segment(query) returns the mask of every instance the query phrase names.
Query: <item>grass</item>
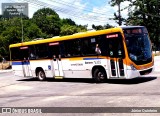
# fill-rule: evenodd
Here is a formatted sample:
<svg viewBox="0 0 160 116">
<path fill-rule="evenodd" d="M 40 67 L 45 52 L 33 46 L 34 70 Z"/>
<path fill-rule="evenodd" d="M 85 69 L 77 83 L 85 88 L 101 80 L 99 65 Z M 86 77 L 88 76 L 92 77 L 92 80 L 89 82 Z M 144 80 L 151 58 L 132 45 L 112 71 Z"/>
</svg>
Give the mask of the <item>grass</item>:
<svg viewBox="0 0 160 116">
<path fill-rule="evenodd" d="M 157 52 L 153 51 L 154 56 L 160 56 L 160 51 L 155 51 Z"/>
<path fill-rule="evenodd" d="M 10 66 L 9 62 L 5 62 L 7 63 L 0 63 L 0 70 L 9 69 L 10 67 Z"/>
</svg>

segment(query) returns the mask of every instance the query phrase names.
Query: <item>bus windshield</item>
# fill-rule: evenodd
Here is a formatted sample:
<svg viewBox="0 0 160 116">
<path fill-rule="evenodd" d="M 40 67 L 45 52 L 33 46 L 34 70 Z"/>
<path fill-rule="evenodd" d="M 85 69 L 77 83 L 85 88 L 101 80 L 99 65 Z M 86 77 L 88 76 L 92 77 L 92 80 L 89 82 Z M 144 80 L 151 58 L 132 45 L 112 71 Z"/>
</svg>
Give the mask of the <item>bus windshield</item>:
<svg viewBox="0 0 160 116">
<path fill-rule="evenodd" d="M 152 58 L 151 45 L 148 34 L 146 28 L 142 27 L 138 27 L 140 28 L 132 28 L 124 29 L 124 33 L 126 41 L 127 48 L 128 50 L 128 54 L 131 60 L 138 65 L 141 65 L 142 64 L 151 62 Z"/>
</svg>

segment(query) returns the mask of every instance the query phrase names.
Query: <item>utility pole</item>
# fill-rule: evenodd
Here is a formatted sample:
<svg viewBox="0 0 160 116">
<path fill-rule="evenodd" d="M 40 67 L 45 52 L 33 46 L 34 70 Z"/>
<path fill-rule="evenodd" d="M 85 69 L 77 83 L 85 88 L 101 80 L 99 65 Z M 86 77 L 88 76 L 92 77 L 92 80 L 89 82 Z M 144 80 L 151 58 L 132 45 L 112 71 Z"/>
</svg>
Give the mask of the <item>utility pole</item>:
<svg viewBox="0 0 160 116">
<path fill-rule="evenodd" d="M 118 8 L 118 23 L 120 27 L 122 25 L 122 21 L 120 7 L 121 9 L 120 4 L 121 2 L 119 0 L 115 1 L 117 2 Z"/>
<path fill-rule="evenodd" d="M 142 13 L 143 17 L 143 25 L 145 25 L 145 0 L 143 0 L 143 4 L 142 2 L 143 6 L 143 9 L 142 7 L 143 15 Z"/>
<path fill-rule="evenodd" d="M 22 28 L 21 26 L 22 30 L 22 43 L 23 41 L 23 23 L 22 16 L 22 12 L 21 14 L 21 24 Z"/>
<path fill-rule="evenodd" d="M 23 42 L 23 24 L 22 13 L 23 15 L 22 11 L 22 7 L 23 6 L 19 5 L 21 9 L 20 8 L 21 11 L 20 12 L 21 24 L 21 32 L 22 32 L 21 37 L 21 39 L 22 37 L 21 42 Z"/>
</svg>

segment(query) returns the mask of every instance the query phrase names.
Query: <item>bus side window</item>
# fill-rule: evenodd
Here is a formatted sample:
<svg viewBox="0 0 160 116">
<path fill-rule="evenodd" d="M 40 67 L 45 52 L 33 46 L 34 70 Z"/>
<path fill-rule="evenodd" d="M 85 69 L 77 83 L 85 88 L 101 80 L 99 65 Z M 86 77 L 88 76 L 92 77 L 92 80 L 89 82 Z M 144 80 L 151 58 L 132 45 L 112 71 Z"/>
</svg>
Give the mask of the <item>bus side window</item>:
<svg viewBox="0 0 160 116">
<path fill-rule="evenodd" d="M 64 58 L 65 56 L 65 54 L 66 50 L 65 52 L 64 42 L 60 42 L 59 47 L 61 58 Z"/>
<path fill-rule="evenodd" d="M 57 45 L 50 45 L 49 48 L 49 57 L 52 58 L 59 58 L 59 55 L 61 55 L 60 52 L 59 44 Z"/>
<path fill-rule="evenodd" d="M 30 51 L 30 56 L 29 57 L 31 60 L 36 59 L 37 59 L 36 53 L 36 49 L 34 45 L 33 45 L 29 47 Z"/>
<path fill-rule="evenodd" d="M 79 39 L 72 39 L 74 40 L 70 40 L 64 41 L 64 48 L 62 49 L 65 49 L 65 57 L 77 57 L 82 55 L 81 44 L 81 40 Z"/>
<path fill-rule="evenodd" d="M 21 60 L 28 60 L 29 56 L 29 51 L 28 46 L 23 46 L 19 48 L 20 50 L 19 55 L 21 56 L 20 59 Z"/>
<path fill-rule="evenodd" d="M 106 40 L 105 35 L 99 35 L 101 36 L 97 36 L 96 39 L 96 45 L 97 43 L 101 53 L 98 55 L 107 56 L 107 44 Z"/>
<path fill-rule="evenodd" d="M 82 54 L 85 55 L 96 55 L 95 48 L 96 50 L 96 40 L 95 36 L 93 37 L 89 37 L 81 39 L 82 43 L 81 45 L 82 49 Z"/>
<path fill-rule="evenodd" d="M 37 58 L 39 59 L 44 58 L 48 58 L 49 57 L 48 54 L 48 49 L 47 44 L 37 44 L 36 46 L 35 44 Z"/>
<path fill-rule="evenodd" d="M 67 40 L 65 41 L 64 41 L 63 45 L 64 43 L 65 54 L 64 52 L 64 57 L 71 57 L 72 55 L 71 51 L 72 53 L 72 45 L 73 47 L 72 43 L 73 45 L 72 40 Z"/>
</svg>

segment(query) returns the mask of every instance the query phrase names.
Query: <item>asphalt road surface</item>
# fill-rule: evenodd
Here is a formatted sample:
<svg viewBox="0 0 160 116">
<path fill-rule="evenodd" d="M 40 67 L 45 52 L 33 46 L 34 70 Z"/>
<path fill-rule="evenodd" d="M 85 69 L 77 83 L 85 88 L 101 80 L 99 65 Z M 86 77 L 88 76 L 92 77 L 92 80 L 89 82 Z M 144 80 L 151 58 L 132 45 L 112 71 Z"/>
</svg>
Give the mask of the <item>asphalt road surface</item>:
<svg viewBox="0 0 160 116">
<path fill-rule="evenodd" d="M 143 78 L 139 78 L 128 80 L 108 80 L 107 82 L 98 84 L 94 83 L 91 79 L 69 79 L 59 80 L 49 79 L 44 82 L 37 81 L 36 79 L 23 79 L 19 77 L 15 77 L 10 71 L 5 73 L 0 73 L 0 106 L 3 107 L 160 107 L 160 73 L 155 72 L 147 77 Z"/>
</svg>

